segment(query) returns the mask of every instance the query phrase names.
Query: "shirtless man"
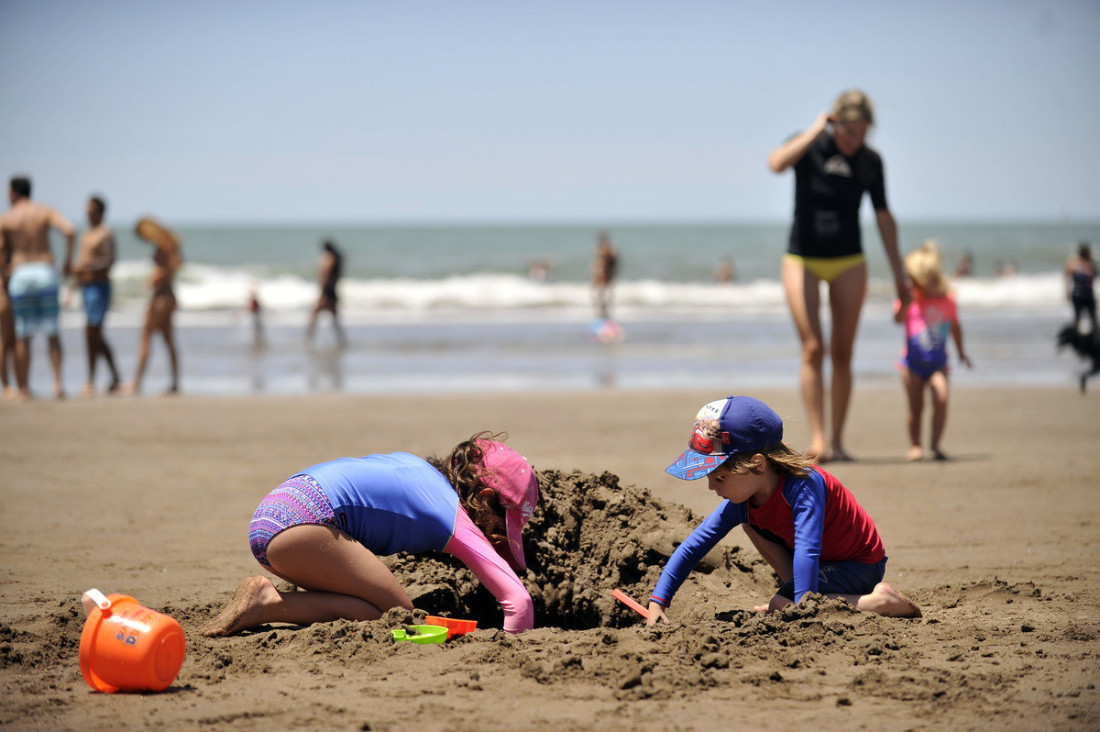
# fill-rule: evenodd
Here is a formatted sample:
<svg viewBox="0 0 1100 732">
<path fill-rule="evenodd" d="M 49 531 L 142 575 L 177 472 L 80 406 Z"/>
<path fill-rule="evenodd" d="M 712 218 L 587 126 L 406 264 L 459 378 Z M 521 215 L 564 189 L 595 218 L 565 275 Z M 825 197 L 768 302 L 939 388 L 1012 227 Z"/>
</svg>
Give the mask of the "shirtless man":
<svg viewBox="0 0 1100 732">
<path fill-rule="evenodd" d="M 59 303 L 58 299 L 59 281 L 49 240 L 49 229 L 58 229 L 66 237 L 66 251 L 62 274 L 67 277 L 70 272 L 75 239 L 75 230 L 72 224 L 54 208 L 31 201 L 31 179 L 21 176 L 11 178 L 9 190 L 10 209 L 0 216 L 0 261 L 10 267 L 8 291 L 15 323 L 15 375 L 20 398 L 30 398 L 29 380 L 30 366 L 30 339 L 37 331 L 47 334 L 57 399 L 64 397 L 61 373 L 62 354 L 58 325 Z"/>
<path fill-rule="evenodd" d="M 81 289 L 83 304 L 86 316 L 86 338 L 88 369 L 88 379 L 83 391 L 83 396 L 93 396 L 96 366 L 100 354 L 104 358 L 111 373 L 111 381 L 107 389 L 107 393 L 116 393 L 120 383 L 119 374 L 114 362 L 112 351 L 103 334 L 103 325 L 111 298 L 110 270 L 115 260 L 115 244 L 112 231 L 104 222 L 106 202 L 99 196 L 89 198 L 86 211 L 91 228 L 82 235 L 73 274 Z"/>
</svg>

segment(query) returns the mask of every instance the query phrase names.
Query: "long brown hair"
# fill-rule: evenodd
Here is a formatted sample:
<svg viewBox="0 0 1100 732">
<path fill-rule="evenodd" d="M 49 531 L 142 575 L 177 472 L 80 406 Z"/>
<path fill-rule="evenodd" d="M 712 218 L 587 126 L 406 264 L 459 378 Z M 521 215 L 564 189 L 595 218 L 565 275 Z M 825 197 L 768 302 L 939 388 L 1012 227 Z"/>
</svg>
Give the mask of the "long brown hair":
<svg viewBox="0 0 1100 732">
<path fill-rule="evenodd" d="M 478 444 L 478 440 L 502 441 L 507 438 L 507 434 L 482 431 L 461 442 L 444 459 L 434 455 L 426 458 L 427 462 L 441 472 L 458 494 L 460 504 L 493 545 L 507 544 L 505 509 L 496 491 L 484 482 L 483 450 Z"/>
<path fill-rule="evenodd" d="M 764 455 L 769 466 L 781 475 L 805 476 L 815 463 L 803 453 L 795 451 L 781 441 L 761 450 L 735 455 L 722 464 L 734 474 L 746 474 L 752 472 L 750 462 L 753 456 L 758 453 Z"/>
</svg>

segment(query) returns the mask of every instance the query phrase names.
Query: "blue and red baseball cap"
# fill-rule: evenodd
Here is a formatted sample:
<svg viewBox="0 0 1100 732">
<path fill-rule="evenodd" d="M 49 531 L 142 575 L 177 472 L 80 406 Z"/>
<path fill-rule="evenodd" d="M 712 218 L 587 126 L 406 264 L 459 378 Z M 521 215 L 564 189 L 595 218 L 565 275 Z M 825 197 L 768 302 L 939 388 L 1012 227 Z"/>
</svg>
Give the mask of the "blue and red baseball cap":
<svg viewBox="0 0 1100 732">
<path fill-rule="evenodd" d="M 683 480 L 695 480 L 705 477 L 733 455 L 757 452 L 783 440 L 783 423 L 778 414 L 762 401 L 747 396 L 730 396 L 706 404 L 697 413 L 688 449 L 665 470 L 668 474 Z"/>
</svg>

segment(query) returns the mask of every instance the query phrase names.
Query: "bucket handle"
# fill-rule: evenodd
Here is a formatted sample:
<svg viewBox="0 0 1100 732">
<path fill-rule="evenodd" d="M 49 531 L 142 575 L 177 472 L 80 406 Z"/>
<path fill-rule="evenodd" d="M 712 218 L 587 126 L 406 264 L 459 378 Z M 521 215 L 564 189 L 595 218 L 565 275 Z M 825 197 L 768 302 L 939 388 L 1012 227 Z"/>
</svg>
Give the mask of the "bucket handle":
<svg viewBox="0 0 1100 732">
<path fill-rule="evenodd" d="M 83 594 L 82 599 L 86 608 L 90 611 L 90 605 L 94 605 L 105 611 L 111 608 L 112 603 L 102 592 L 92 587 Z"/>
</svg>

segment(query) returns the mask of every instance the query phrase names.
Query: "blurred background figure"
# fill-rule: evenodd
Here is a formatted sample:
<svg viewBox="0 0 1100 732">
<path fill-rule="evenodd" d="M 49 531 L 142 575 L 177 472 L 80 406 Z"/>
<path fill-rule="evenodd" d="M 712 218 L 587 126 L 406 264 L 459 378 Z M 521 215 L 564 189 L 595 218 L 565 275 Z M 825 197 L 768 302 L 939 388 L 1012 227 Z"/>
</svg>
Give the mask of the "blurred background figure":
<svg viewBox="0 0 1100 732">
<path fill-rule="evenodd" d="M 736 272 L 733 261 L 731 257 L 723 257 L 715 268 L 715 281 L 719 283 L 731 283 L 735 281 L 736 277 Z"/>
<path fill-rule="evenodd" d="M 960 257 L 955 269 L 954 274 L 956 278 L 970 277 L 973 273 L 973 257 L 971 252 L 967 251 Z"/>
<path fill-rule="evenodd" d="M 1080 329 L 1081 315 L 1088 315 L 1091 333 L 1097 333 L 1097 312 L 1094 288 L 1094 281 L 1097 275 L 1097 268 L 1092 256 L 1090 242 L 1079 242 L 1078 253 L 1069 257 L 1065 267 L 1068 295 L 1074 311 L 1074 326 Z"/>
<path fill-rule="evenodd" d="M 76 264 L 73 269 L 74 279 L 80 288 L 86 319 L 85 331 L 88 369 L 88 378 L 82 393 L 86 396 L 93 396 L 96 366 L 100 356 L 104 359 L 112 376 L 106 392 L 113 393 L 118 391 L 120 379 L 111 348 L 107 342 L 103 331 L 105 320 L 111 301 L 111 289 L 110 271 L 116 260 L 116 248 L 112 230 L 104 223 L 106 204 L 102 196 L 92 196 L 87 203 L 86 213 L 90 227 L 80 238 Z"/>
<path fill-rule="evenodd" d="M 155 333 L 160 333 L 168 351 L 170 366 L 170 384 L 165 394 L 174 394 L 179 392 L 179 367 L 172 320 L 177 305 L 173 289 L 174 276 L 182 263 L 180 242 L 174 233 L 151 218 L 143 218 L 136 224 L 135 231 L 136 235 L 154 246 L 153 262 L 154 266 L 146 281 L 147 287 L 152 290 L 142 334 L 138 365 L 134 380 L 127 389 L 128 393 L 140 393 L 141 385 L 147 364 L 151 339 Z"/>
<path fill-rule="evenodd" d="M 598 234 L 595 259 L 592 264 L 592 281 L 597 312 L 597 319 L 610 319 L 610 305 L 612 297 L 612 288 L 618 264 L 618 255 L 607 232 L 602 231 Z"/>
<path fill-rule="evenodd" d="M 50 359 L 54 375 L 55 397 L 64 398 L 62 379 L 62 351 L 58 327 L 60 278 L 55 268 L 49 237 L 50 229 L 56 229 L 66 237 L 66 251 L 61 277 L 70 275 L 76 230 L 67 219 L 53 208 L 31 200 L 31 180 L 24 176 L 15 176 L 10 179 L 9 194 L 11 209 L 0 216 L 0 267 L 4 267 L 7 280 L 7 291 L 14 323 L 14 368 L 19 397 L 29 399 L 31 395 L 29 386 L 31 337 L 40 331 L 47 336 Z"/>
<path fill-rule="evenodd" d="M 14 323 L 10 301 L 7 294 L 7 285 L 8 275 L 6 263 L 0 261 L 0 397 L 5 399 L 15 397 L 17 392 L 12 386 L 9 380 L 9 362 L 14 361 L 14 346 L 15 342 Z"/>
<path fill-rule="evenodd" d="M 263 325 L 262 310 L 262 306 L 259 297 L 259 286 L 255 279 L 251 279 L 249 286 L 248 299 L 246 304 L 252 324 L 253 346 L 256 349 L 261 349 L 265 347 L 266 343 Z"/>
<path fill-rule="evenodd" d="M 342 254 L 331 240 L 322 241 L 318 275 L 321 292 L 310 318 L 306 333 L 307 344 L 312 345 L 316 326 L 320 313 L 326 311 L 331 313 L 333 324 L 339 347 L 344 348 L 347 342 L 344 332 L 340 324 L 337 310 L 338 304 L 337 285 L 342 273 Z"/>
<path fill-rule="evenodd" d="M 535 260 L 529 265 L 528 276 L 532 281 L 540 283 L 548 283 L 550 280 L 551 272 L 553 265 L 551 260 L 547 258 L 540 258 Z"/>
</svg>

